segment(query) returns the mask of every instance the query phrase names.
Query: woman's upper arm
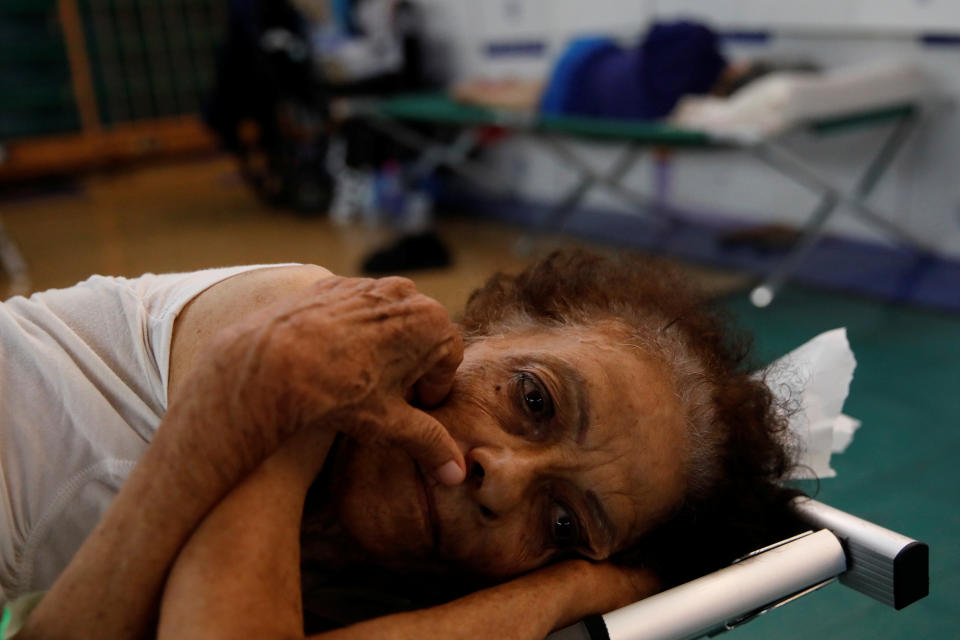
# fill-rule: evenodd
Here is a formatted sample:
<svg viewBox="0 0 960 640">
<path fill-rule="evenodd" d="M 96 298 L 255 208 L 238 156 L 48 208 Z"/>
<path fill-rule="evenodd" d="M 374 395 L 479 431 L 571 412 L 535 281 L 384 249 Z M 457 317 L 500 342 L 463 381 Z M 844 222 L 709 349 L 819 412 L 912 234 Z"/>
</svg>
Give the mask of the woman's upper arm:
<svg viewBox="0 0 960 640">
<path fill-rule="evenodd" d="M 167 397 L 172 399 L 208 341 L 218 330 L 275 301 L 295 294 L 317 281 L 333 275 L 329 270 L 313 265 L 303 265 L 260 269 L 245 272 L 229 278 L 205 290 L 184 307 L 175 321 L 171 345 L 169 382 Z"/>
</svg>

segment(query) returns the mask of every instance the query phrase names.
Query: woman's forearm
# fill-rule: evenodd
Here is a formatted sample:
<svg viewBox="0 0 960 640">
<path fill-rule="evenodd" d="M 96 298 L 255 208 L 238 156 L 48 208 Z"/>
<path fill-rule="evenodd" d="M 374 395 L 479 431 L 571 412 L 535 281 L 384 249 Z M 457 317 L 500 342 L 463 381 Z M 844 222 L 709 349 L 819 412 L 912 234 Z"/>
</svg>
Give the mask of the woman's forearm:
<svg viewBox="0 0 960 640">
<path fill-rule="evenodd" d="M 187 636 L 206 639 L 252 637 L 268 639 L 302 638 L 299 538 L 303 504 L 307 490 L 333 440 L 301 433 L 295 436 L 218 504 L 200 525 L 178 557 L 164 590 L 159 629 L 160 640 Z M 551 630 L 592 613 L 609 610 L 654 592 L 658 586 L 653 575 L 580 560 L 564 562 L 434 608 L 379 618 L 317 636 L 325 640 L 445 638 L 507 637 L 541 639 Z"/>
<path fill-rule="evenodd" d="M 370 638 L 389 640 L 439 639 L 450 640 L 473 640 L 477 638 L 510 638 L 514 640 L 541 640 L 558 625 L 558 620 L 568 618 L 563 606 L 574 602 L 564 591 L 573 591 L 568 587 L 540 585 L 528 578 L 520 578 L 510 582 L 474 593 L 449 603 L 422 610 L 392 615 L 370 620 L 341 629 L 314 636 L 317 640 L 360 640 Z"/>
<path fill-rule="evenodd" d="M 359 640 L 369 638 L 392 640 L 430 639 L 459 640 L 473 640 L 477 638 L 510 638 L 514 640 L 541 640 L 551 631 L 573 623 L 591 614 L 606 612 L 657 592 L 658 582 L 652 573 L 625 570 L 608 564 L 594 564 L 584 560 L 572 560 L 544 568 L 506 583 L 480 591 L 446 604 L 423 610 L 382 617 L 316 636 L 316 640 Z"/>
<path fill-rule="evenodd" d="M 274 457 L 230 494 L 205 520 L 178 558 L 164 592 L 159 631 L 160 640 L 188 637 L 210 640 L 253 636 L 265 640 L 286 640 L 303 637 L 299 567 L 299 524 L 307 484 L 292 472 L 285 473 Z M 625 574 L 621 568 L 578 560 L 561 563 L 437 607 L 378 618 L 315 636 L 319 640 L 365 640 L 369 638 L 404 640 L 492 637 L 539 640 L 556 627 L 567 625 L 589 614 L 613 609 L 656 591 L 658 583 L 651 574 Z"/>
<path fill-rule="evenodd" d="M 359 439 L 385 439 L 402 447 L 447 485 L 463 480 L 462 452 L 440 423 L 408 402 L 411 392 L 427 407 L 441 402 L 449 390 L 464 347 L 459 334 L 441 305 L 416 292 L 411 282 L 398 279 L 371 280 L 328 277 L 313 284 L 296 295 L 286 296 L 216 332 L 199 331 L 197 356 L 187 366 L 156 436 L 98 525 L 31 616 L 21 638 L 139 638 L 152 628 L 167 575 L 184 544 L 214 506 L 300 429 L 327 430 L 333 418 L 344 422 L 348 434 Z M 349 420 L 352 410 L 364 413 L 363 420 Z"/>
<path fill-rule="evenodd" d="M 169 569 L 180 549 L 206 514 L 244 474 L 240 466 L 219 462 L 213 434 L 219 433 L 194 411 L 171 409 L 165 417 L 156 438 L 133 471 L 101 521 L 31 616 L 27 626 L 21 633 L 23 638 L 138 638 L 147 633 L 154 621 L 161 591 Z M 200 446 L 204 455 L 196 455 Z M 189 432 L 197 437 L 184 437 Z"/>
<path fill-rule="evenodd" d="M 298 433 L 240 484 L 215 507 L 196 530 L 177 558 L 164 589 L 158 638 L 302 637 L 299 538 L 303 506 L 308 488 L 320 470 L 335 437 L 334 433 L 311 431 Z"/>
</svg>

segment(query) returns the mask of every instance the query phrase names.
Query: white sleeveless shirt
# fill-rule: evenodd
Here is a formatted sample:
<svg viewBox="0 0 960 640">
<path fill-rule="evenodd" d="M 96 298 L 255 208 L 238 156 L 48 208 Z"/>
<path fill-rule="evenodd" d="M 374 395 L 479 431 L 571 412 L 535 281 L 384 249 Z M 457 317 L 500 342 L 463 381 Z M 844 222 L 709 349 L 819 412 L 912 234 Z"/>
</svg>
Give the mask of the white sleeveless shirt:
<svg viewBox="0 0 960 640">
<path fill-rule="evenodd" d="M 166 409 L 170 352 L 174 320 L 187 303 L 205 289 L 237 273 L 263 267 L 257 265 L 164 275 L 148 274 L 136 279 L 95 276 L 71 288 L 12 298 L 0 305 L 0 606 L 21 594 L 49 588 L 95 526 L 150 441 Z"/>
</svg>

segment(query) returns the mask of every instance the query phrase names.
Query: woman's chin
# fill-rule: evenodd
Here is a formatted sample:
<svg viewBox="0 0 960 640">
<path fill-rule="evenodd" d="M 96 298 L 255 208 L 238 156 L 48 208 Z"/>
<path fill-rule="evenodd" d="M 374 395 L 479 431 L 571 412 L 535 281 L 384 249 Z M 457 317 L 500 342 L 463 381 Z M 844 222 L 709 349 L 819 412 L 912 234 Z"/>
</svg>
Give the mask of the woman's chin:
<svg viewBox="0 0 960 640">
<path fill-rule="evenodd" d="M 436 543 L 430 508 L 422 476 L 412 458 L 399 449 L 359 445 L 351 441 L 338 452 L 331 487 L 334 507 L 338 522 L 348 536 L 367 554 L 384 566 L 430 565 L 436 558 Z"/>
</svg>

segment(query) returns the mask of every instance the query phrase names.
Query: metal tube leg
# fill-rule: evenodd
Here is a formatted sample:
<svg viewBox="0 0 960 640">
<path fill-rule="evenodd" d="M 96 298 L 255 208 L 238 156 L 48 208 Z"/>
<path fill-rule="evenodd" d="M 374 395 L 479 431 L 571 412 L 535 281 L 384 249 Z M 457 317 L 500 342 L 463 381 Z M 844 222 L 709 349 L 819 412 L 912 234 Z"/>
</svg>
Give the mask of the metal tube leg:
<svg viewBox="0 0 960 640">
<path fill-rule="evenodd" d="M 825 222 L 833 212 L 838 204 L 836 198 L 830 195 L 825 195 L 809 217 L 804 233 L 791 250 L 787 257 L 782 260 L 764 279 L 762 283 L 754 288 L 750 294 L 750 300 L 757 308 L 764 308 L 771 303 L 779 290 L 823 235 Z"/>
<path fill-rule="evenodd" d="M 574 187 L 569 190 L 559 203 L 552 208 L 547 216 L 538 226 L 540 230 L 547 230 L 557 228 L 562 228 L 564 222 L 569 215 L 585 196 L 596 181 L 594 177 L 585 173 L 581 173 L 580 177 Z"/>
<path fill-rule="evenodd" d="M 591 176 L 593 180 L 609 190 L 630 206 L 636 207 L 655 214 L 661 217 L 670 218 L 657 200 L 622 185 L 622 180 L 634 166 L 640 157 L 638 145 L 629 145 L 623 154 L 609 171 L 605 173 L 598 172 L 577 156 L 564 145 L 552 138 L 547 138 L 542 142 L 562 160 L 582 174 Z"/>
<path fill-rule="evenodd" d="M 844 204 L 856 214 L 868 220 L 885 231 L 897 241 L 924 252 L 929 251 L 925 242 L 914 237 L 912 233 L 879 215 L 863 202 L 869 196 L 916 125 L 916 116 L 912 115 L 900 121 L 894 128 L 857 182 L 851 195 L 841 190 L 819 176 L 795 155 L 779 145 L 767 143 L 754 149 L 755 154 L 767 164 L 793 180 L 823 194 L 820 202 L 808 218 L 801 237 L 788 255 L 750 294 L 751 302 L 758 307 L 765 307 L 770 304 L 778 291 L 824 233 L 826 222 L 840 204 Z"/>
<path fill-rule="evenodd" d="M 466 159 L 466 155 L 473 149 L 456 152 L 456 162 L 443 145 L 417 132 L 394 121 L 377 118 L 371 118 L 364 121 L 371 127 L 389 136 L 401 144 L 424 154 L 436 154 L 437 162 L 436 166 L 446 166 L 460 176 L 484 188 L 495 192 L 501 189 L 499 182 L 490 176 L 483 167 Z M 459 138 L 454 144 L 463 139 Z"/>
<path fill-rule="evenodd" d="M 461 131 L 450 145 L 445 147 L 436 144 L 424 151 L 414 164 L 410 172 L 411 179 L 418 179 L 427 177 L 442 165 L 451 166 L 460 165 L 466 161 L 468 155 L 477 145 L 477 134 L 472 128 Z"/>
<path fill-rule="evenodd" d="M 578 181 L 549 212 L 537 226 L 536 232 L 554 229 L 562 229 L 564 222 L 593 186 L 595 184 L 603 181 L 603 177 L 596 171 L 558 141 L 549 136 L 541 140 L 551 151 L 575 170 L 579 175 Z M 631 144 L 615 162 L 608 175 L 618 181 L 636 162 L 636 152 Z M 517 241 L 514 252 L 525 257 L 532 252 L 534 232 L 528 232 Z"/>
<path fill-rule="evenodd" d="M 870 166 L 852 194 L 837 187 L 829 181 L 821 177 L 791 152 L 778 145 L 766 144 L 756 149 L 756 154 L 769 165 L 793 180 L 823 194 L 830 194 L 854 213 L 866 219 L 887 233 L 896 241 L 923 252 L 931 252 L 926 242 L 915 236 L 911 232 L 878 213 L 863 201 L 868 196 L 893 157 L 893 149 L 889 151 L 884 147 L 874 163 Z"/>
<path fill-rule="evenodd" d="M 896 155 L 905 143 L 909 136 L 917 126 L 918 120 L 916 115 L 910 115 L 898 122 L 858 182 L 854 193 L 864 198 L 868 196 L 889 166 Z"/>
<path fill-rule="evenodd" d="M 0 263 L 10 279 L 6 297 L 17 295 L 25 295 L 30 291 L 31 283 L 28 267 L 13 239 L 8 235 L 0 219 Z"/>
<path fill-rule="evenodd" d="M 650 198 L 629 189 L 621 184 L 622 180 L 635 165 L 640 156 L 638 145 L 630 144 L 616 160 L 611 168 L 605 173 L 598 172 L 559 141 L 551 137 L 544 137 L 539 141 L 570 167 L 577 171 L 580 177 L 578 181 L 540 224 L 539 230 L 555 228 L 562 228 L 562 224 L 591 188 L 597 184 L 606 188 L 629 205 L 653 212 L 662 217 L 670 217 Z M 533 243 L 532 234 L 526 234 L 516 243 L 515 250 L 519 255 L 529 255 Z"/>
</svg>

